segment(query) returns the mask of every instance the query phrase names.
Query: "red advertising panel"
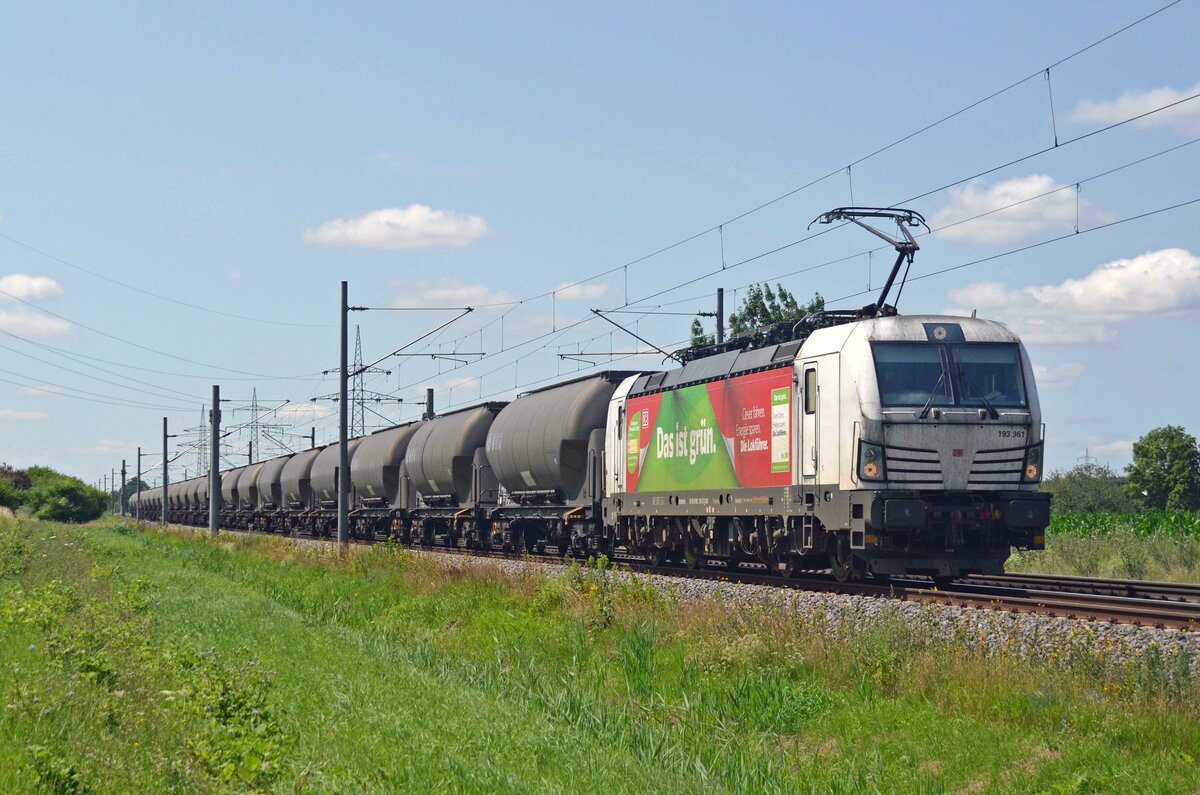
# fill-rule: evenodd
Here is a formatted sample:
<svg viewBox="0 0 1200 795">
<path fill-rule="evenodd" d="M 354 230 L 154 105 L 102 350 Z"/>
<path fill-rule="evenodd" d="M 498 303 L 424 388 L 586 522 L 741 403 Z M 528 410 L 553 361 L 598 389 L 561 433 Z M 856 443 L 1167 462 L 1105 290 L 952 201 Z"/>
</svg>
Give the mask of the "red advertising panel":
<svg viewBox="0 0 1200 795">
<path fill-rule="evenodd" d="M 628 491 L 666 491 L 784 486 L 792 483 L 792 370 L 790 366 L 629 399 L 626 406 L 626 487 Z"/>
</svg>

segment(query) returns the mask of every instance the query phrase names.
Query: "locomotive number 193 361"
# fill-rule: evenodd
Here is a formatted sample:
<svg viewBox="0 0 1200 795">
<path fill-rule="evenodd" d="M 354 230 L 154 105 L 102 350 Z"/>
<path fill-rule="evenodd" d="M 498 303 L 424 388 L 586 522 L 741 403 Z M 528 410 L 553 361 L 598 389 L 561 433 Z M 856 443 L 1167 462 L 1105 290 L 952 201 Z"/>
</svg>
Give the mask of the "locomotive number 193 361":
<svg viewBox="0 0 1200 795">
<path fill-rule="evenodd" d="M 1003 438 L 1020 439 L 1025 437 L 1026 433 L 1026 429 L 1000 429 L 998 432 L 998 437 Z"/>
</svg>

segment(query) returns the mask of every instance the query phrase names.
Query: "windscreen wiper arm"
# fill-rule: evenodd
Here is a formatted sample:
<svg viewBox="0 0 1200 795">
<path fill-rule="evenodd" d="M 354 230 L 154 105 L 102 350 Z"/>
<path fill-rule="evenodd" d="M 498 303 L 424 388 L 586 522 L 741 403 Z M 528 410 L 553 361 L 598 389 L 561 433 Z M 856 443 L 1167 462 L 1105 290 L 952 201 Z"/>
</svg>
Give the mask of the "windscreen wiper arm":
<svg viewBox="0 0 1200 795">
<path fill-rule="evenodd" d="M 945 367 L 943 366 L 940 373 L 939 378 L 918 416 L 919 419 L 926 419 L 939 390 L 945 382 L 947 373 Z"/>
<path fill-rule="evenodd" d="M 974 392 L 976 397 L 983 403 L 992 419 L 998 419 L 999 416 L 997 411 L 981 392 L 974 388 L 973 384 L 966 379 L 964 371 L 961 365 L 958 365 L 958 372 L 965 396 L 971 397 L 969 393 Z"/>
</svg>

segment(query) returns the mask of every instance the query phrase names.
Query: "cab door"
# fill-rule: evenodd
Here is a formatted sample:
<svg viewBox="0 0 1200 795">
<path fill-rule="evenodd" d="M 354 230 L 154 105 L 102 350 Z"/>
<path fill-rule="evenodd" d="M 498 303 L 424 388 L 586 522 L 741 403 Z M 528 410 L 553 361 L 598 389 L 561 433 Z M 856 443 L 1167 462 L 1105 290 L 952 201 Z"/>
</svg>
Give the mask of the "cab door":
<svg viewBox="0 0 1200 795">
<path fill-rule="evenodd" d="M 818 466 L 819 434 L 818 400 L 819 394 L 818 364 L 816 360 L 803 362 L 801 369 L 800 423 L 801 431 L 801 469 L 802 483 L 811 483 L 815 481 Z"/>
</svg>

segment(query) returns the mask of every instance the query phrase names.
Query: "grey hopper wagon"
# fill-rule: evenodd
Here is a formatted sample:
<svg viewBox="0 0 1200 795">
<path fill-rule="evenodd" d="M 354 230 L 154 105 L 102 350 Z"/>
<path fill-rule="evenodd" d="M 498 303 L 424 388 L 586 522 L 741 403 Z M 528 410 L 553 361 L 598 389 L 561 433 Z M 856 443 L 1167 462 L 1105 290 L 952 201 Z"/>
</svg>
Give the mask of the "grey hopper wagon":
<svg viewBox="0 0 1200 795">
<path fill-rule="evenodd" d="M 237 484 L 243 472 L 244 468 L 238 468 L 223 472 L 221 478 L 222 507 L 227 509 L 236 510 L 238 505 L 237 501 L 236 490 Z"/>
<path fill-rule="evenodd" d="M 189 490 L 189 504 L 192 509 L 202 509 L 208 506 L 209 498 L 209 477 L 196 478 Z"/>
<path fill-rule="evenodd" d="M 178 484 L 180 487 L 178 501 L 178 509 L 185 511 L 191 510 L 194 507 L 192 503 L 192 496 L 194 491 L 197 478 L 192 478 Z"/>
<path fill-rule="evenodd" d="M 359 498 L 366 505 L 375 505 L 392 508 L 411 508 L 411 486 L 405 463 L 405 457 L 411 443 L 421 426 L 420 421 L 383 430 L 364 438 L 354 454 L 351 467 L 352 482 Z"/>
<path fill-rule="evenodd" d="M 501 403 L 488 403 L 440 416 L 421 424 L 410 442 L 405 457 L 405 466 L 414 486 L 428 505 L 461 505 L 471 501 L 475 473 L 474 460 L 476 450 L 485 447 L 488 432 L 496 416 L 505 404 Z M 490 501 L 495 502 L 494 493 Z"/>
<path fill-rule="evenodd" d="M 186 500 L 185 493 L 186 487 L 190 484 L 186 481 L 182 481 L 169 486 L 170 505 L 172 509 L 179 510 L 186 508 Z"/>
<path fill-rule="evenodd" d="M 487 455 L 496 477 L 512 499 L 518 502 L 572 502 L 596 497 L 602 466 L 605 427 L 609 403 L 617 384 L 633 373 L 607 372 L 521 395 L 502 410 L 487 434 Z"/>
<path fill-rule="evenodd" d="M 242 475 L 239 479 L 236 490 L 238 502 L 237 510 L 257 510 L 259 505 L 258 478 L 264 463 L 249 464 L 243 471 Z"/>
<path fill-rule="evenodd" d="M 257 508 L 280 508 L 283 504 L 282 474 L 286 466 L 293 456 L 289 454 L 275 458 L 263 463 L 258 473 L 256 485 L 257 497 Z"/>
<path fill-rule="evenodd" d="M 314 462 L 323 448 L 317 448 L 300 452 L 291 457 L 284 466 L 280 476 L 282 499 L 281 508 L 291 508 L 308 509 L 312 507 L 311 473 Z"/>
<path fill-rule="evenodd" d="M 338 500 L 337 486 L 340 452 L 340 445 L 335 443 L 323 448 L 313 461 L 310 476 L 310 485 L 313 497 L 317 504 L 335 502 Z M 353 471 L 353 461 L 357 450 L 363 440 L 361 437 L 348 440 L 347 449 L 351 465 L 351 474 Z M 353 487 L 351 493 L 351 506 L 354 501 Z"/>
</svg>

